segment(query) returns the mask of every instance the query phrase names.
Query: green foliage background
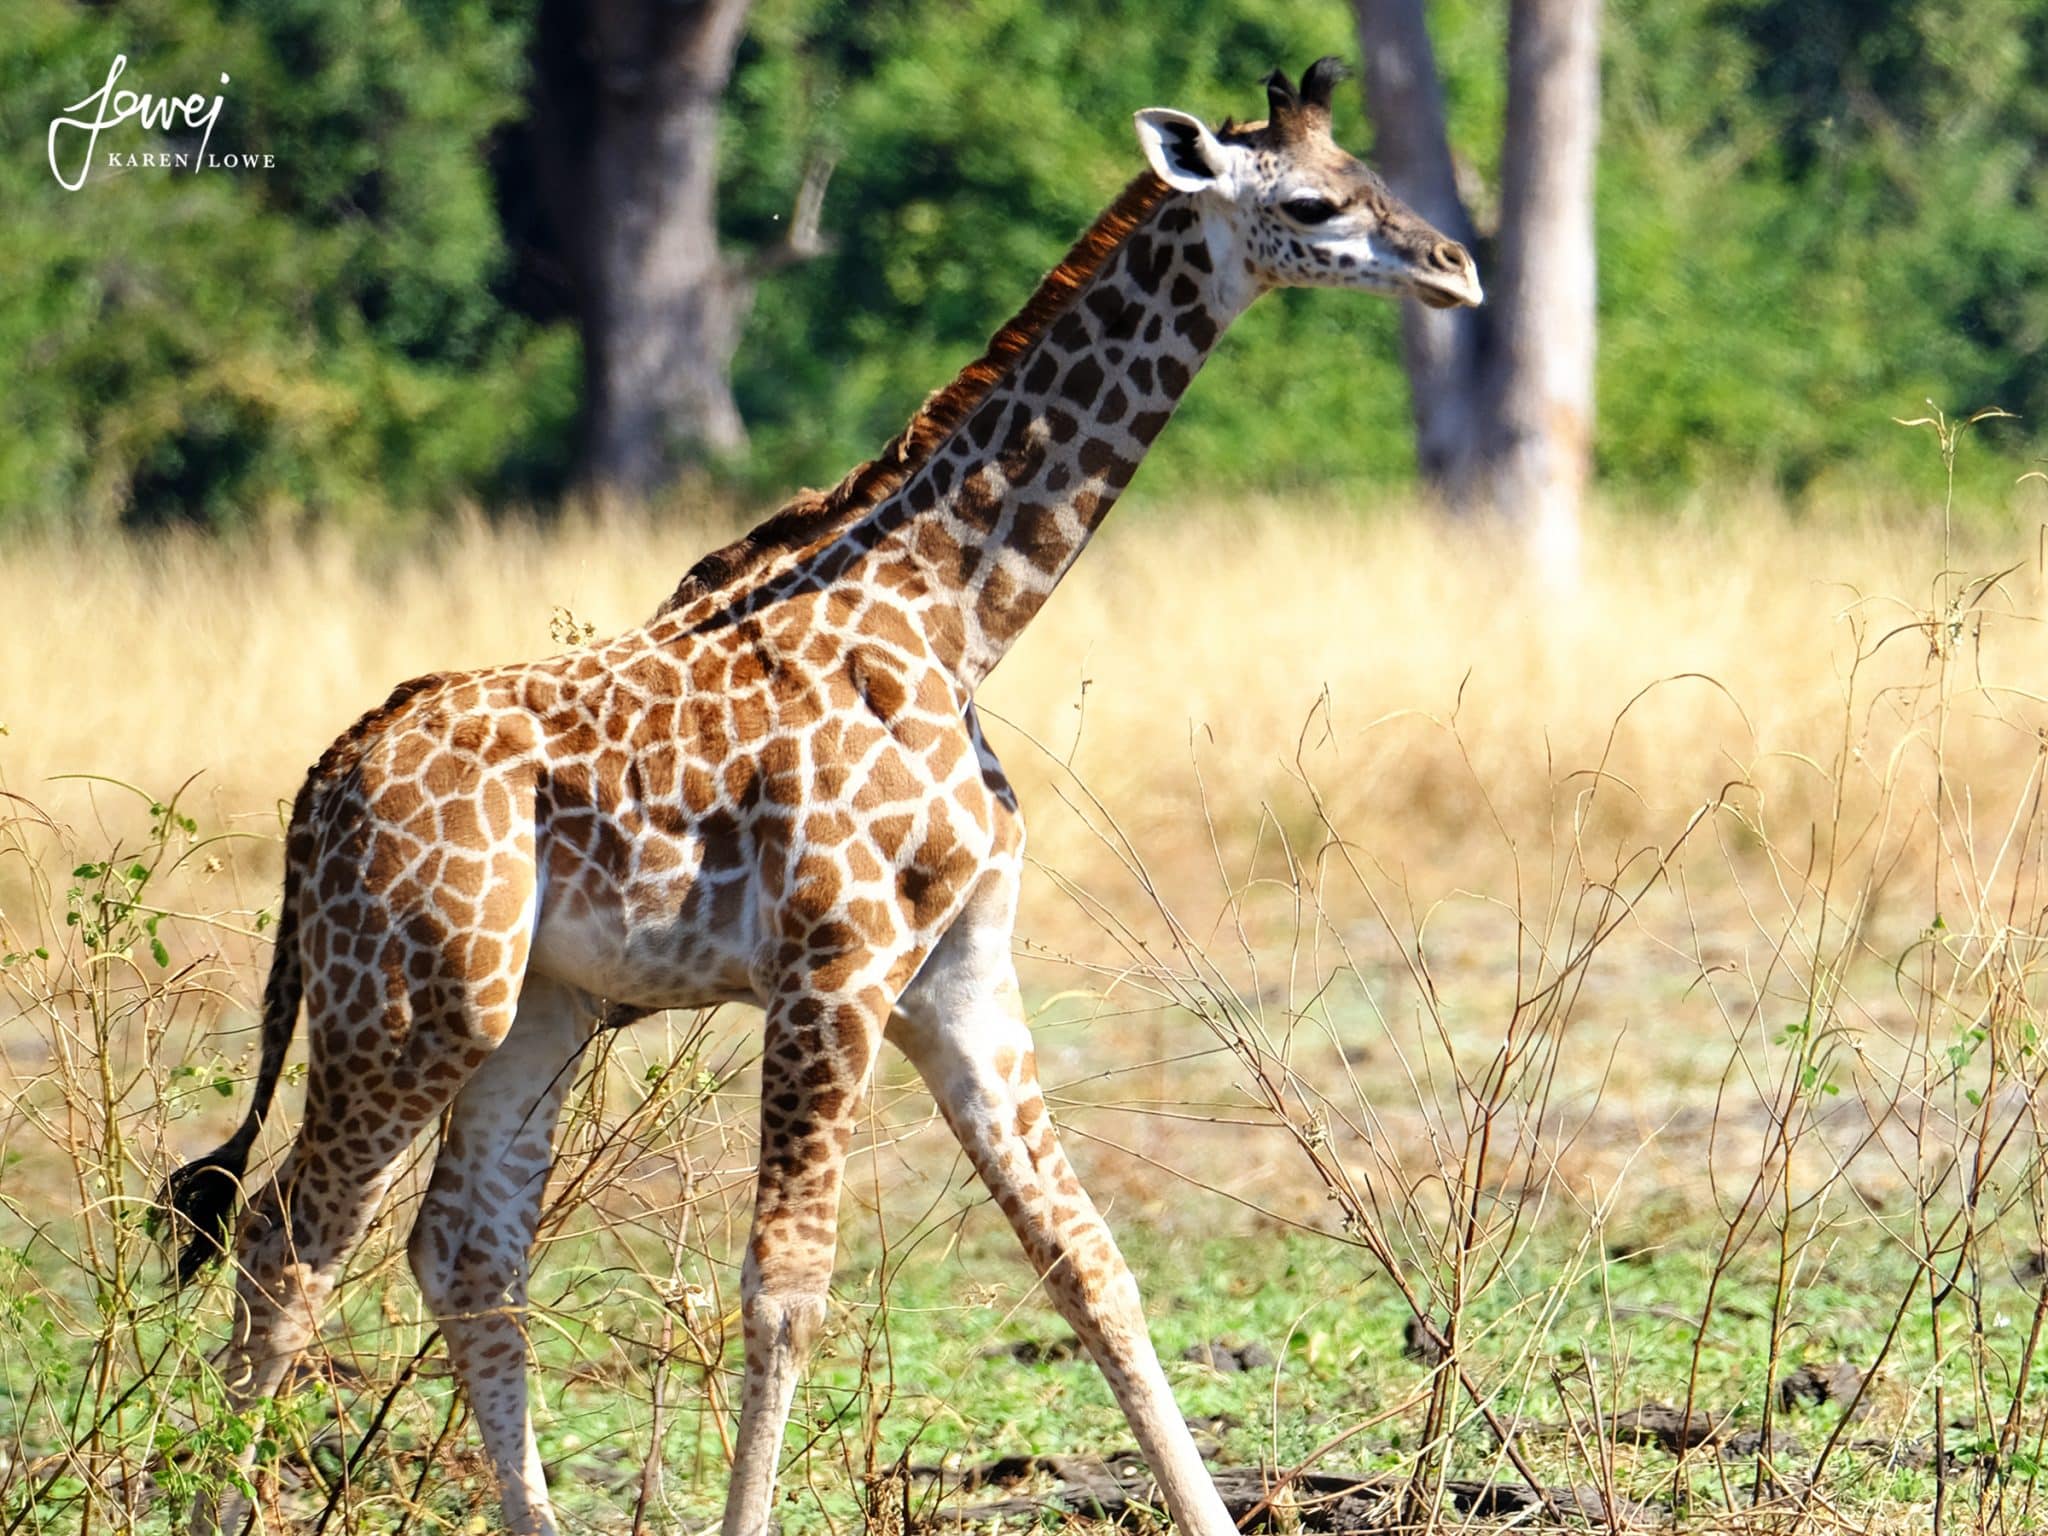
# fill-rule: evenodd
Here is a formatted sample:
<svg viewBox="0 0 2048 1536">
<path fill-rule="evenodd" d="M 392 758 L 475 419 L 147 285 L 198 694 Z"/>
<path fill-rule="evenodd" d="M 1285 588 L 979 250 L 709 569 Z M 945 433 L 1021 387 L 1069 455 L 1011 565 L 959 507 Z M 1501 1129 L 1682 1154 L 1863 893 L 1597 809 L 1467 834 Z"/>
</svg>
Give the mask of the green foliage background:
<svg viewBox="0 0 2048 1536">
<path fill-rule="evenodd" d="M 0 271 L 0 524 L 240 524 L 303 517 L 385 520 L 454 506 L 547 503 L 572 475 L 581 369 L 572 323 L 531 304 L 501 212 L 516 162 L 534 0 L 136 0 L 105 6 L 17 0 L 0 41 L 0 194 L 8 213 Z M 1731 478 L 1797 495 L 1888 483 L 1920 445 L 1881 429 L 1887 416 L 1997 402 L 2027 419 L 1981 472 L 2008 480 L 2048 407 L 2048 0 L 1609 0 L 1600 183 L 1601 311 L 1599 466 L 1608 483 L 1676 501 Z M 722 217 L 735 250 L 774 236 L 810 154 L 838 155 L 824 217 L 831 253 L 765 283 L 739 358 L 736 386 L 755 443 L 721 473 L 750 495 L 831 478 L 874 447 L 978 346 L 1139 161 L 1127 123 L 1141 104 L 1255 116 L 1265 69 L 1356 51 L 1349 8 L 1335 0 L 1160 0 L 1044 6 L 1022 0 L 758 0 L 728 106 Z M 1150 494 L 1406 481 L 1411 450 L 1393 307 L 1329 294 L 1285 294 L 1253 310 L 1211 367 L 1144 483 Z M 50 117 L 97 88 L 118 51 L 137 90 L 221 90 L 228 102 L 211 148 L 275 153 L 272 171 L 194 174 L 96 169 L 82 192 L 60 190 L 44 157 Z M 1484 224 L 1503 109 L 1504 0 L 1439 0 L 1430 9 L 1457 150 L 1470 166 Z M 1338 134 L 1364 145 L 1363 108 L 1346 93 Z"/>
</svg>

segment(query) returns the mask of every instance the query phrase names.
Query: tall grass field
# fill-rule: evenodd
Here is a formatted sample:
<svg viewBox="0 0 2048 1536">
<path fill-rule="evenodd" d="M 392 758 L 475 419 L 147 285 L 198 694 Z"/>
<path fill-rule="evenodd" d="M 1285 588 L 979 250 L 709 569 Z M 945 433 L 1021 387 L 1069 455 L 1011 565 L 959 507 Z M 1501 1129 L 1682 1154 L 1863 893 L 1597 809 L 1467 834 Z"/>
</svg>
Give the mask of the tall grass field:
<svg viewBox="0 0 2048 1536">
<path fill-rule="evenodd" d="M 1799 510 L 1731 493 L 1699 516 L 1597 511 L 1576 586 L 1533 581 L 1513 539 L 1417 508 L 1275 501 L 1147 508 L 1113 522 L 983 694 L 990 735 L 1020 788 L 1034 841 L 1018 954 L 1053 1104 L 1078 1164 L 1133 1260 L 1170 1376 L 1249 1527 L 1301 1530 L 1538 1526 L 1883 1532 L 2039 1529 L 2048 1415 L 2048 1080 L 2040 1031 L 2048 965 L 2048 579 L 2038 538 L 2048 487 L 2023 482 L 1997 507 L 1948 506 L 1943 456 L 1971 446 L 1947 420 L 1928 427 L 1926 483 L 1891 504 Z M 0 1533 L 163 1531 L 253 1436 L 264 1530 L 482 1532 L 497 1518 L 487 1471 L 402 1258 L 417 1169 L 350 1266 L 339 1309 L 282 1401 L 245 1420 L 226 1413 L 210 1360 L 227 1333 L 228 1284 L 172 1288 L 149 1202 L 163 1175 L 240 1115 L 276 904 L 283 808 L 326 742 L 405 676 L 544 653 L 641 621 L 734 516 L 669 512 L 455 523 L 424 542 L 12 542 L 0 565 Z M 852 1171 L 833 1315 L 789 1432 L 781 1523 L 788 1533 L 1160 1521 L 1105 1386 L 1071 1345 L 907 1065 L 885 1059 Z M 740 1355 L 737 1264 L 750 1202 L 757 1014 L 734 1007 L 604 1035 L 586 1057 L 562 1136 L 529 1316 L 543 1454 L 568 1530 L 705 1531 L 721 1508 Z M 267 1133 L 274 1157 L 297 1117 L 296 1071 Z"/>
</svg>

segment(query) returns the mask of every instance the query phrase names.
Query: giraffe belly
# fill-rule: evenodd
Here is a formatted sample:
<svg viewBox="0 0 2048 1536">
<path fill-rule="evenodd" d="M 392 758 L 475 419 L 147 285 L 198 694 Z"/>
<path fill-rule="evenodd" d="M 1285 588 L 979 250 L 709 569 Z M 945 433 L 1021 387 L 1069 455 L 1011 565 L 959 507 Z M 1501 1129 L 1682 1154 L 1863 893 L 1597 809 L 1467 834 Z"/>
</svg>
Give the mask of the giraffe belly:
<svg viewBox="0 0 2048 1536">
<path fill-rule="evenodd" d="M 755 999 L 754 963 L 760 942 L 753 880 L 736 872 L 723 881 L 700 878 L 641 882 L 600 891 L 556 886 L 543 892 L 528 970 L 573 985 L 600 999 L 647 1009 L 684 1008 Z"/>
</svg>

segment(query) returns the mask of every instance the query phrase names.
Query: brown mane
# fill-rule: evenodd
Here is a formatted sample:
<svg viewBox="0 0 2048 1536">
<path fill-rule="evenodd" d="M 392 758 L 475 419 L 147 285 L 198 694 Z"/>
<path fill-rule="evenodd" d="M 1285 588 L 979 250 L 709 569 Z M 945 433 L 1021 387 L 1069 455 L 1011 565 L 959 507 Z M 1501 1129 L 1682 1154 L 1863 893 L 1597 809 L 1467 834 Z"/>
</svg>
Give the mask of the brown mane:
<svg viewBox="0 0 2048 1536">
<path fill-rule="evenodd" d="M 985 352 L 947 385 L 931 394 L 905 427 L 876 458 L 858 466 L 830 491 L 804 490 L 749 533 L 696 561 L 659 613 L 665 614 L 726 588 L 772 563 L 776 556 L 813 549 L 898 490 L 984 401 L 990 392 L 1106 264 L 1125 239 L 1161 205 L 1172 189 L 1148 170 L 1131 181 L 1045 277 L 1020 311 L 994 334 Z"/>
</svg>

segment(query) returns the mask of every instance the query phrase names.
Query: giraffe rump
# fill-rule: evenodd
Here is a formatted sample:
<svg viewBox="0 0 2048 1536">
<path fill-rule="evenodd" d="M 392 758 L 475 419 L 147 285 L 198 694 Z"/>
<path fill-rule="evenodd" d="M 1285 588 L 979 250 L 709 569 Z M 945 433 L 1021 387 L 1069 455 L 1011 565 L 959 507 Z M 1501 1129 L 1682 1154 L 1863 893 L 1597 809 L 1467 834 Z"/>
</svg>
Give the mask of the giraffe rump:
<svg viewBox="0 0 2048 1536">
<path fill-rule="evenodd" d="M 1017 314 L 994 334 L 984 352 L 949 384 L 933 392 L 907 424 L 875 458 L 854 468 L 831 490 L 802 492 L 755 529 L 694 563 L 656 616 L 673 612 L 701 598 L 722 592 L 785 554 L 798 554 L 818 546 L 902 487 L 961 426 L 1115 254 L 1122 244 L 1172 192 L 1165 182 L 1148 170 L 1135 177 L 1050 271 Z"/>
</svg>

